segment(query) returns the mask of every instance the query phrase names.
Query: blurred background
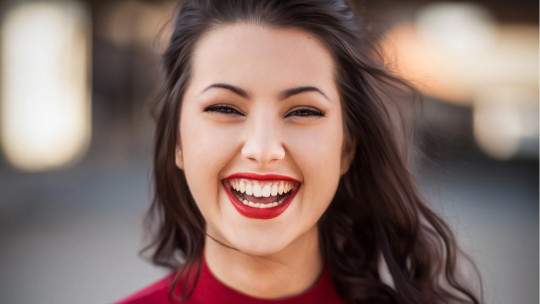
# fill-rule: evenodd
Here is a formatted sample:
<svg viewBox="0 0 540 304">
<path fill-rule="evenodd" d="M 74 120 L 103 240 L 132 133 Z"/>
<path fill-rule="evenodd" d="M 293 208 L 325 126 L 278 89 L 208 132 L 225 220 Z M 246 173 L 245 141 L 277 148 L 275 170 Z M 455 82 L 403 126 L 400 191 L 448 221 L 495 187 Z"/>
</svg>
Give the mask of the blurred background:
<svg viewBox="0 0 540 304">
<path fill-rule="evenodd" d="M 164 270 L 156 268 L 137 256 L 145 241 L 142 219 L 151 199 L 151 163 L 153 123 L 149 112 L 160 81 L 159 54 L 165 39 L 155 39 L 172 15 L 175 3 L 170 1 L 41 1 L 13 0 L 0 3 L 0 270 L 0 303 L 108 303 L 121 298 L 164 275 Z M 417 124 L 417 145 L 425 156 L 419 160 L 420 183 L 425 194 L 456 231 L 459 241 L 475 260 L 483 277 L 486 303 L 538 303 L 539 288 L 538 219 L 539 188 L 538 154 L 539 139 L 538 122 L 539 95 L 538 2 L 525 0 L 490 0 L 461 2 L 371 0 L 357 1 L 359 10 L 368 13 L 392 68 L 420 89 L 425 97 Z"/>
</svg>

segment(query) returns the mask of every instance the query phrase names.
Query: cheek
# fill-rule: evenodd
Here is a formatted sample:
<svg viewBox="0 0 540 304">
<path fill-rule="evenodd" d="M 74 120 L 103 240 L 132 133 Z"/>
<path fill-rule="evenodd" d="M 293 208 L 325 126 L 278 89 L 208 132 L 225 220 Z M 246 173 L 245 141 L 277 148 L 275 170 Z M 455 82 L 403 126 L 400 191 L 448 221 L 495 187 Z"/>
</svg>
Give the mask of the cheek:
<svg viewBox="0 0 540 304">
<path fill-rule="evenodd" d="M 342 128 L 340 124 L 336 123 L 334 124 L 322 126 L 314 132 L 297 133 L 291 140 L 291 155 L 303 176 L 304 182 L 304 190 L 302 194 L 304 200 L 311 205 L 303 207 L 309 208 L 309 212 L 322 213 L 327 207 L 331 201 L 336 191 L 340 176 L 342 148 Z"/>
<path fill-rule="evenodd" d="M 308 178 L 314 173 L 311 171 L 317 171 L 325 177 L 331 177 L 339 175 L 339 169 L 341 161 L 343 139 L 342 126 L 336 123 L 321 126 L 312 130 L 301 130 L 297 132 L 290 132 L 289 142 L 291 155 L 299 165 L 303 166 L 302 171 L 306 171 L 304 178 Z"/>
<path fill-rule="evenodd" d="M 187 171 L 207 171 L 211 169 L 217 170 L 223 167 L 218 165 L 231 159 L 237 147 L 237 143 L 238 131 L 233 128 L 224 128 L 204 121 L 204 118 L 191 118 L 187 117 L 181 121 L 180 131 L 182 142 L 182 148 L 184 155 L 185 165 Z M 209 178 L 213 176 L 206 176 Z"/>
<path fill-rule="evenodd" d="M 184 171 L 188 184 L 190 190 L 201 211 L 206 218 L 208 214 L 207 208 L 209 211 L 218 199 L 221 179 L 225 176 L 221 176 L 221 172 L 234 157 L 237 149 L 236 139 L 238 133 L 233 130 L 222 128 L 217 128 L 201 120 L 187 117 L 183 118 L 180 127 L 181 140 L 184 164 Z"/>
</svg>

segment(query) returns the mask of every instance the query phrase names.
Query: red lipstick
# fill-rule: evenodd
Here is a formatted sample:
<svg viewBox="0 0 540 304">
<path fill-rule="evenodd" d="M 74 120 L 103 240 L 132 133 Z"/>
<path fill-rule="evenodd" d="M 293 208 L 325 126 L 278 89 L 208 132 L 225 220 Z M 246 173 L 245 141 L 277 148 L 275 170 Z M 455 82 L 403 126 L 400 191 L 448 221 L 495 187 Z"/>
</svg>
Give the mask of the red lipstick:
<svg viewBox="0 0 540 304">
<path fill-rule="evenodd" d="M 281 175 L 275 174 L 264 174 L 264 175 L 253 173 L 235 173 L 225 178 L 225 180 L 229 179 L 240 178 L 256 180 L 281 180 L 294 182 L 299 184 L 300 182 L 297 180 L 288 176 Z"/>
<path fill-rule="evenodd" d="M 224 188 L 232 204 L 239 213 L 247 217 L 257 219 L 269 219 L 277 217 L 289 207 L 300 187 L 301 183 L 297 180 L 288 176 L 273 174 L 266 174 L 264 175 L 252 173 L 235 173 L 225 178 L 222 182 Z M 265 208 L 253 207 L 245 204 L 232 192 L 237 190 L 233 190 L 229 182 L 229 181 L 233 179 L 246 179 L 264 181 L 286 181 L 294 183 L 294 188 L 281 199 L 285 199 L 276 206 Z"/>
</svg>

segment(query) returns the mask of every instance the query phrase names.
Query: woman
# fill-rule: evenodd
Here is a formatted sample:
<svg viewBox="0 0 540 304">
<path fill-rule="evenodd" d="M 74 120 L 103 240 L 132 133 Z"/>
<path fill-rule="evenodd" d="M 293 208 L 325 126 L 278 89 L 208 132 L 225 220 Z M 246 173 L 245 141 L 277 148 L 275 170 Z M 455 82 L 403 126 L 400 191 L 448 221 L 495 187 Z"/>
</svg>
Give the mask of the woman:
<svg viewBox="0 0 540 304">
<path fill-rule="evenodd" d="M 479 303 L 478 299 L 459 279 L 456 266 L 458 248 L 449 228 L 421 199 L 408 168 L 406 153 L 384 97 L 392 90 L 408 88 L 406 84 L 388 73 L 370 43 L 368 26 L 356 18 L 348 5 L 340 0 L 229 0 L 186 0 L 181 4 L 169 45 L 163 56 L 165 71 L 164 97 L 159 107 L 154 160 L 155 196 L 151 212 L 159 228 L 151 248 L 155 248 L 153 262 L 178 271 L 119 303 L 421 303 Z"/>
</svg>

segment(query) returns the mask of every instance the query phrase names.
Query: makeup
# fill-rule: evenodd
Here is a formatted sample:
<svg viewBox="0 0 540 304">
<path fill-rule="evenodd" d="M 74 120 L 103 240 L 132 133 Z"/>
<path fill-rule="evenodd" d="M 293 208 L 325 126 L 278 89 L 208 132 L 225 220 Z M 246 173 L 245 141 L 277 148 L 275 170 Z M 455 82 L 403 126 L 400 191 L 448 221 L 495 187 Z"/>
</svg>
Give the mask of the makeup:
<svg viewBox="0 0 540 304">
<path fill-rule="evenodd" d="M 222 180 L 223 186 L 231 202 L 238 212 L 247 217 L 257 219 L 271 219 L 276 217 L 283 213 L 289 206 L 302 184 L 297 180 L 287 176 L 274 174 L 267 174 L 263 175 L 252 173 L 236 173 Z"/>
</svg>

